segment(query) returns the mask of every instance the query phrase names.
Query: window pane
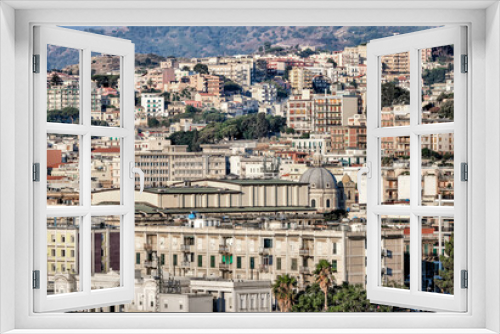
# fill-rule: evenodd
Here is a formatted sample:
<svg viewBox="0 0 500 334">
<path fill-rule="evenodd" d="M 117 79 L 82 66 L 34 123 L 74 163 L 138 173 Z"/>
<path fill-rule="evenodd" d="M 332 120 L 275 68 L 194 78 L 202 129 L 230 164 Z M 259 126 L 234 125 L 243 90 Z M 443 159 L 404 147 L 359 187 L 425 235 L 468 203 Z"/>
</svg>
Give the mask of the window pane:
<svg viewBox="0 0 500 334">
<path fill-rule="evenodd" d="M 410 119 L 410 59 L 409 52 L 388 55 L 381 57 L 381 127 L 403 126 L 409 125 Z"/>
<path fill-rule="evenodd" d="M 79 164 L 80 159 L 79 154 L 79 136 L 75 135 L 47 134 L 47 205 L 53 206 L 58 205 L 63 205 L 68 206 L 79 205 L 80 194 L 79 193 L 80 189 Z"/>
<path fill-rule="evenodd" d="M 454 118 L 454 49 L 452 45 L 443 46 L 425 49 L 421 49 L 422 97 L 422 123 L 424 124 L 448 122 L 452 122 Z"/>
<path fill-rule="evenodd" d="M 453 205 L 454 195 L 454 137 L 453 133 L 445 133 L 443 134 L 434 134 L 421 137 L 422 187 L 422 205 L 427 206 L 436 206 Z"/>
<path fill-rule="evenodd" d="M 381 245 L 382 249 L 381 264 L 381 286 L 403 289 L 409 289 L 410 285 L 410 220 L 409 216 L 387 216 L 381 216 Z"/>
<path fill-rule="evenodd" d="M 91 264 L 92 268 L 91 285 L 92 290 L 116 287 L 120 287 L 120 268 L 121 264 L 120 257 L 120 229 L 121 221 L 120 216 L 92 216 L 91 244 L 92 246 L 91 253 Z"/>
<path fill-rule="evenodd" d="M 47 45 L 47 122 L 80 124 L 80 50 L 52 45 Z"/>
<path fill-rule="evenodd" d="M 386 205 L 410 205 L 410 136 L 402 137 L 381 137 L 381 175 L 382 179 L 381 202 Z"/>
<path fill-rule="evenodd" d="M 91 104 L 92 108 L 91 115 L 91 125 L 116 127 L 120 127 L 120 109 L 121 105 L 120 100 L 120 65 L 121 57 L 110 55 L 92 52 L 91 69 L 92 80 L 91 89 Z"/>
<path fill-rule="evenodd" d="M 80 258 L 79 249 L 79 239 L 80 217 L 49 217 L 47 220 L 47 295 L 78 292 L 80 288 L 79 265 Z"/>
<path fill-rule="evenodd" d="M 453 253 L 454 244 L 453 240 L 454 222 L 454 218 L 444 217 L 421 217 L 421 239 L 422 251 L 421 255 L 422 267 L 422 291 L 449 294 L 454 294 L 454 260 Z"/>
<path fill-rule="evenodd" d="M 120 192 L 120 168 L 121 164 L 120 147 L 120 139 L 111 137 L 100 137 L 94 136 L 91 141 L 91 173 L 92 205 L 117 205 L 121 203 Z"/>
</svg>

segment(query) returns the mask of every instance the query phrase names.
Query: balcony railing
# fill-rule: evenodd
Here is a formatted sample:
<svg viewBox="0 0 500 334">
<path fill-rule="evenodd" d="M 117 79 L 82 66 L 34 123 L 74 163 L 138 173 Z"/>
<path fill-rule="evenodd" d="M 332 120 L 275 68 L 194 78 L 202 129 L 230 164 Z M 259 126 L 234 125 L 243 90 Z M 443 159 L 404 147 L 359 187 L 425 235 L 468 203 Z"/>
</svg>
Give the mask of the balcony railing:
<svg viewBox="0 0 500 334">
<path fill-rule="evenodd" d="M 219 263 L 219 270 L 230 270 L 229 265 L 228 263 Z"/>
<path fill-rule="evenodd" d="M 181 244 L 180 247 L 181 251 L 186 252 L 190 252 L 191 250 L 192 245 L 185 244 Z"/>
<path fill-rule="evenodd" d="M 191 267 L 191 263 L 193 262 L 184 261 L 180 263 L 180 267 L 183 268 L 189 268 Z"/>
<path fill-rule="evenodd" d="M 270 266 L 266 265 L 263 264 L 259 266 L 259 272 L 266 273 L 270 272 L 269 271 L 269 267 Z"/>
<path fill-rule="evenodd" d="M 309 267 L 300 267 L 299 269 L 299 273 L 302 274 L 310 274 L 310 270 Z"/>
<path fill-rule="evenodd" d="M 219 245 L 219 253 L 230 253 L 230 247 L 226 245 Z"/>
<path fill-rule="evenodd" d="M 299 255 L 302 256 L 309 256 L 310 252 L 310 250 L 306 248 L 301 248 L 299 251 Z"/>
<path fill-rule="evenodd" d="M 262 247 L 260 248 L 259 249 L 259 254 L 262 255 L 268 255 L 270 254 L 270 250 L 267 248 Z"/>
<path fill-rule="evenodd" d="M 156 268 L 157 266 L 157 261 L 145 261 L 144 264 L 145 267 L 148 268 Z"/>
</svg>

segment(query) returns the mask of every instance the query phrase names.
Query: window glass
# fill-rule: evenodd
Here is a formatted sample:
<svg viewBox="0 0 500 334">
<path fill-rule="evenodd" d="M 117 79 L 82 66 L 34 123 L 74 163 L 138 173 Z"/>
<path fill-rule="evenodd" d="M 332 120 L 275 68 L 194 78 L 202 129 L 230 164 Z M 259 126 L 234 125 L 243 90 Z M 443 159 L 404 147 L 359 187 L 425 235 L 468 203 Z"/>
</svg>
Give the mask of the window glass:
<svg viewBox="0 0 500 334">
<path fill-rule="evenodd" d="M 121 89 L 121 57 L 93 52 L 92 51 L 91 66 L 91 124 L 97 126 L 120 127 Z"/>
<path fill-rule="evenodd" d="M 47 205 L 52 206 L 73 206 L 80 205 L 80 136 L 72 135 L 48 134 L 47 137 Z"/>
<path fill-rule="evenodd" d="M 91 264 L 92 268 L 91 285 L 91 290 L 96 290 L 116 287 L 120 286 L 121 250 L 120 246 L 121 242 L 121 216 L 93 216 L 91 219 L 92 223 L 91 236 Z"/>
<path fill-rule="evenodd" d="M 410 56 L 408 51 L 402 53 L 392 54 L 381 57 L 381 119 L 381 127 L 408 126 L 410 121 Z"/>
<path fill-rule="evenodd" d="M 409 216 L 393 216 L 385 215 L 380 217 L 381 221 L 381 282 L 381 286 L 400 289 L 410 289 L 410 283 L 410 220 Z"/>
<path fill-rule="evenodd" d="M 53 45 L 47 45 L 47 122 L 54 123 L 59 123 L 80 124 L 80 62 L 80 50 Z"/>
<path fill-rule="evenodd" d="M 71 293 L 80 291 L 80 217 L 48 217 L 47 223 L 47 295 Z"/>
<path fill-rule="evenodd" d="M 428 124 L 449 122 L 453 122 L 454 118 L 454 49 L 453 45 L 447 45 L 438 47 L 421 49 L 422 99 L 421 105 L 422 107 L 421 119 L 422 124 Z"/>
</svg>

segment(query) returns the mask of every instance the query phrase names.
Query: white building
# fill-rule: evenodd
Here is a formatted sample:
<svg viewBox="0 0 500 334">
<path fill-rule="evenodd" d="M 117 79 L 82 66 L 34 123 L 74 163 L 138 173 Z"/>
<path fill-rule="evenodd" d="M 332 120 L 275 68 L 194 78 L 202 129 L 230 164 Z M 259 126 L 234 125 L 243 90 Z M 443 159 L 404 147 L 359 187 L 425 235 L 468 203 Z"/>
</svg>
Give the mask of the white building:
<svg viewBox="0 0 500 334">
<path fill-rule="evenodd" d="M 163 114 L 165 110 L 164 109 L 164 97 L 163 97 L 158 94 L 147 93 L 143 93 L 142 95 L 141 93 L 141 105 L 146 113 L 148 115 L 152 115 Z"/>
</svg>

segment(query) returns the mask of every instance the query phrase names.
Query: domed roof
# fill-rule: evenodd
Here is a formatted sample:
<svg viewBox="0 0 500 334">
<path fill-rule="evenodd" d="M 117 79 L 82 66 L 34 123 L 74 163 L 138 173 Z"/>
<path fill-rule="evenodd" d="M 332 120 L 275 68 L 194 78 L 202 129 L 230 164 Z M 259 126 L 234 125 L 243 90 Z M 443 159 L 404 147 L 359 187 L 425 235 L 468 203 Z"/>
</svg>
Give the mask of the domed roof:
<svg viewBox="0 0 500 334">
<path fill-rule="evenodd" d="M 333 174 L 328 170 L 324 168 L 320 167 L 315 167 L 313 168 L 309 168 L 300 178 L 299 182 L 304 183 L 309 183 L 311 188 L 320 189 L 333 189 L 337 188 L 337 182 Z"/>
</svg>

